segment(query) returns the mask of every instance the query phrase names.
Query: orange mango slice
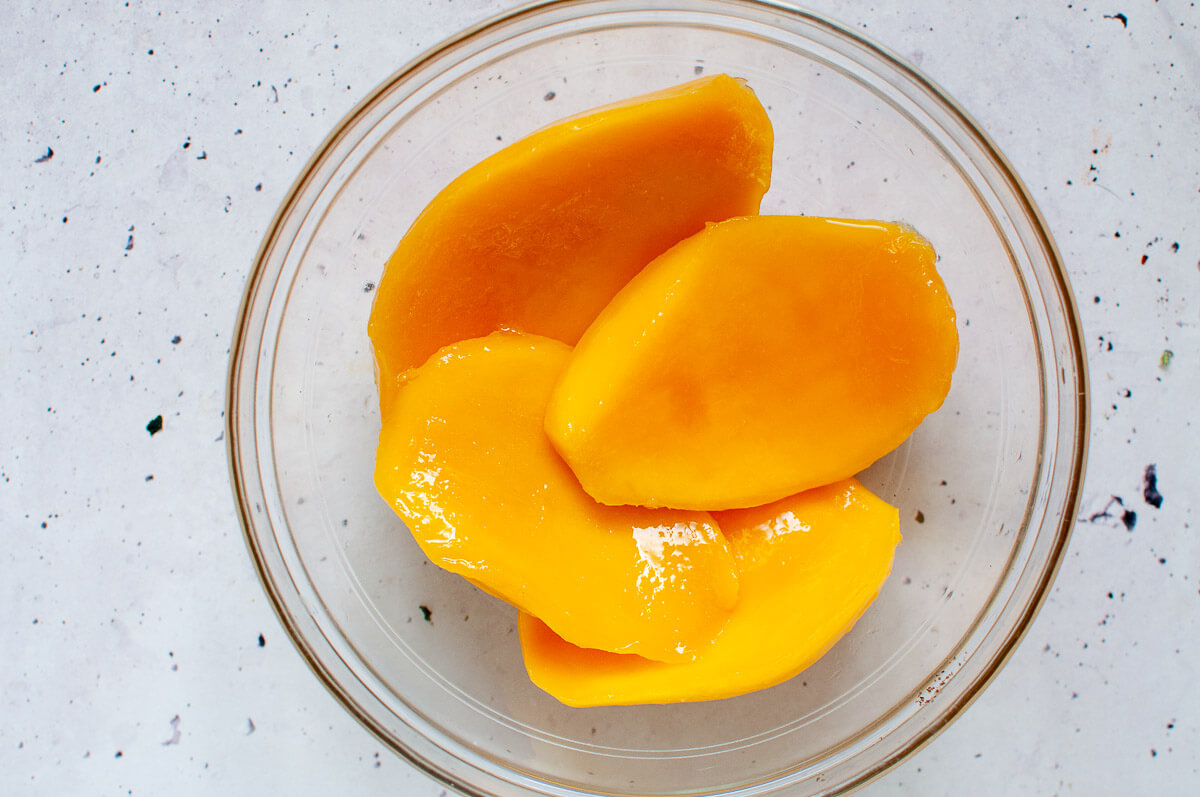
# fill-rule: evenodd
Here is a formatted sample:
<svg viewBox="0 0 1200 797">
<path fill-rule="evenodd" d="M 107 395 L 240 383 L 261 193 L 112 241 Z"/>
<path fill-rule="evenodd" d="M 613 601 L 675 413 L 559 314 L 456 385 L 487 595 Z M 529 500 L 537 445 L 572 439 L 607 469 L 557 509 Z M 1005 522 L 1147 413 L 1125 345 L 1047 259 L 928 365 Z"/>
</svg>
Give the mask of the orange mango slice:
<svg viewBox="0 0 1200 797">
<path fill-rule="evenodd" d="M 896 545 L 900 542 L 897 510 L 851 479 L 798 494 L 767 506 L 715 514 L 734 552 L 740 588 L 737 606 L 716 641 L 691 662 L 668 663 L 581 647 L 565 641 L 530 613 L 519 616 L 519 631 L 526 667 L 533 682 L 565 704 L 579 707 L 711 700 L 735 696 L 782 683 L 812 664 L 849 630 L 877 595 L 891 568 Z"/>
<path fill-rule="evenodd" d="M 416 219 L 385 266 L 369 320 L 383 412 L 387 412 L 403 374 L 447 344 L 505 329 L 535 333 L 573 344 L 614 294 L 644 265 L 678 241 L 702 229 L 706 222 L 756 213 L 770 180 L 773 132 L 764 109 L 744 82 L 719 74 L 580 115 L 551 125 L 485 159 L 448 185 Z"/>
<path fill-rule="evenodd" d="M 954 310 L 936 269 L 934 249 L 912 229 L 894 223 L 764 215 L 714 224 L 664 253 L 637 275 L 609 304 L 582 337 L 547 407 L 546 432 L 588 493 L 602 503 L 714 510 L 756 506 L 855 474 L 900 444 L 947 396 L 958 347 Z"/>
<path fill-rule="evenodd" d="M 604 506 L 588 497 L 545 438 L 542 425 L 546 401 L 571 352 L 566 345 L 540 336 L 498 333 L 445 347 L 420 368 L 410 372 L 382 426 L 374 473 L 378 491 L 406 524 L 431 562 L 468 578 L 496 596 L 538 616 L 564 638 L 589 647 L 637 653 L 650 659 L 685 661 L 707 646 L 724 624 L 737 597 L 733 558 L 725 539 L 708 513 Z"/>
</svg>

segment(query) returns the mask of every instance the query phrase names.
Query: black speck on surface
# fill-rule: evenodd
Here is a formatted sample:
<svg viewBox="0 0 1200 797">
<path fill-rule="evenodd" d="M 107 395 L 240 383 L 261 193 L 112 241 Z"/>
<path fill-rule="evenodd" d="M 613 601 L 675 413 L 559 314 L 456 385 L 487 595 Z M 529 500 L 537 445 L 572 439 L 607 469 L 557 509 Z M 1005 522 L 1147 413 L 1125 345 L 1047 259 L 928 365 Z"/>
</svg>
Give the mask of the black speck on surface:
<svg viewBox="0 0 1200 797">
<path fill-rule="evenodd" d="M 114 758 L 118 759 L 123 757 L 123 751 L 119 750 L 117 750 L 114 755 Z"/>
<path fill-rule="evenodd" d="M 1116 21 L 1120 21 L 1123 26 L 1127 28 L 1128 23 L 1128 19 L 1126 15 L 1122 13 L 1118 13 L 1111 15 L 1104 15 L 1104 19 L 1112 19 Z"/>
<path fill-rule="evenodd" d="M 171 343 L 177 345 L 182 341 L 181 336 L 177 334 L 171 339 Z"/>
<path fill-rule="evenodd" d="M 1177 241 L 1172 243 L 1170 247 L 1173 253 L 1177 253 L 1180 249 L 1180 245 Z"/>
<path fill-rule="evenodd" d="M 265 647 L 266 641 L 264 635 L 260 633 L 257 640 L 259 648 Z"/>
<path fill-rule="evenodd" d="M 145 482 L 149 482 L 153 480 L 154 478 L 154 474 L 150 474 L 146 476 L 145 475 L 144 480 Z"/>
<path fill-rule="evenodd" d="M 556 92 L 552 91 L 548 91 L 544 96 L 543 99 L 548 102 L 554 100 L 556 96 Z"/>
<path fill-rule="evenodd" d="M 374 282 L 369 281 L 364 284 L 363 291 L 365 293 L 369 293 L 373 291 L 376 286 Z"/>
<path fill-rule="evenodd" d="M 255 185 L 255 186 L 254 190 L 257 192 L 261 192 L 263 186 L 264 185 L 260 182 Z"/>
<path fill-rule="evenodd" d="M 182 145 L 182 149 L 187 149 L 191 146 L 190 137 L 188 137 L 188 138 Z"/>
<path fill-rule="evenodd" d="M 1137 519 L 1136 513 L 1126 508 L 1122 513 L 1120 519 L 1126 529 L 1132 531 L 1136 525 Z"/>
<path fill-rule="evenodd" d="M 125 247 L 125 251 L 131 251 L 134 247 L 134 237 L 131 233 L 127 239 Z"/>
<path fill-rule="evenodd" d="M 95 85 L 94 85 L 92 90 L 94 94 L 95 93 L 99 92 L 101 90 L 102 86 L 101 84 L 97 84 Z"/>
<path fill-rule="evenodd" d="M 147 424 L 146 429 L 151 436 L 155 435 L 163 429 L 163 418 L 161 414 L 156 416 Z"/>
<path fill-rule="evenodd" d="M 419 608 L 423 616 L 423 619 L 427 622 L 432 622 L 432 611 L 427 605 L 421 604 Z"/>
<path fill-rule="evenodd" d="M 202 151 L 200 155 L 195 158 L 198 160 L 206 160 L 207 156 L 206 151 Z"/>
<path fill-rule="evenodd" d="M 1157 476 L 1155 464 L 1148 464 L 1144 470 L 1143 483 L 1143 497 L 1146 503 L 1156 508 L 1161 508 L 1163 501 L 1163 497 L 1157 488 Z"/>
<path fill-rule="evenodd" d="M 47 146 L 47 150 L 45 154 L 35 159 L 34 163 L 43 163 L 48 161 L 52 159 L 54 155 L 53 149 Z"/>
</svg>

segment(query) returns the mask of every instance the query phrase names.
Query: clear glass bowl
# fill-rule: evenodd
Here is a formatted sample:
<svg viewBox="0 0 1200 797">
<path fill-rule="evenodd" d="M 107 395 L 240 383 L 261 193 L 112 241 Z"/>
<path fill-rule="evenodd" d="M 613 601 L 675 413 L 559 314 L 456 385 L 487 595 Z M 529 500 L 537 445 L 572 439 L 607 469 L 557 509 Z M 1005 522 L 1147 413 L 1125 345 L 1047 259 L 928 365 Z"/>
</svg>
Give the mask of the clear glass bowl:
<svg viewBox="0 0 1200 797">
<path fill-rule="evenodd" d="M 469 30 L 394 74 L 337 126 L 304 170 L 270 228 L 249 279 L 232 355 L 227 409 L 232 477 L 247 540 L 268 594 L 299 650 L 334 695 L 383 742 L 437 779 L 470 795 L 799 794 L 848 790 L 876 776 L 930 739 L 971 702 L 1012 652 L 1045 596 L 1066 547 L 1084 467 L 1087 432 L 1086 378 L 1079 323 L 1064 270 L 1038 210 L 1002 155 L 958 106 L 910 65 L 828 19 L 766 3 L 717 0 L 597 1 L 526 7 Z M 810 670 L 775 688 L 722 702 L 571 710 L 530 685 L 523 668 L 512 609 L 428 563 L 372 485 L 378 418 L 367 317 L 384 262 L 415 216 L 453 177 L 510 141 L 569 114 L 718 71 L 746 78 L 770 112 L 776 133 L 774 178 L 763 212 L 904 220 L 928 237 L 940 253 L 939 267 L 958 311 L 962 351 L 949 398 L 904 445 L 861 476 L 866 485 L 901 508 L 903 543 L 881 596 L 851 632 Z"/>
</svg>

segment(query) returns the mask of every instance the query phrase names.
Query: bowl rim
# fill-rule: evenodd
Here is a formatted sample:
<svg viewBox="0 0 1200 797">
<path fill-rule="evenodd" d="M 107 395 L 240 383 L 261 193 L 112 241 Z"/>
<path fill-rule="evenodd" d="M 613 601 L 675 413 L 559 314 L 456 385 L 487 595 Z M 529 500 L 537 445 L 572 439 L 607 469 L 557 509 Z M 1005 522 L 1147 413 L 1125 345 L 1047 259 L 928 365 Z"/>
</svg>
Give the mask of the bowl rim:
<svg viewBox="0 0 1200 797">
<path fill-rule="evenodd" d="M 960 695 L 940 709 L 938 717 L 892 752 L 853 777 L 834 785 L 834 793 L 851 792 L 874 780 L 931 742 L 982 694 L 1012 656 L 1044 604 L 1068 547 L 1082 495 L 1090 430 L 1090 384 L 1083 344 L 1083 327 L 1063 260 L 1045 219 L 1019 175 L 994 141 L 964 108 L 928 76 L 887 47 L 824 15 L 780 0 L 654 0 L 635 4 L 632 0 L 532 0 L 478 22 L 424 50 L 374 87 L 335 124 L 304 164 L 268 223 L 248 274 L 234 324 L 226 382 L 225 421 L 226 453 L 235 507 L 250 557 L 272 608 L 300 656 L 333 697 L 382 744 L 430 778 L 461 793 L 483 797 L 491 793 L 458 780 L 389 734 L 381 723 L 359 705 L 320 658 L 289 608 L 255 532 L 251 498 L 246 490 L 247 463 L 243 463 L 238 448 L 242 372 L 249 339 L 252 310 L 266 280 L 267 259 L 284 234 L 285 222 L 331 152 L 343 141 L 365 110 L 401 83 L 462 44 L 493 30 L 542 13 L 568 7 L 627 10 L 679 10 L 693 6 L 774 12 L 816 26 L 877 57 L 927 93 L 953 117 L 1000 174 L 1029 223 L 1045 258 L 1055 297 L 1061 304 L 1065 335 L 1078 386 L 1073 395 L 1074 426 L 1066 471 L 1071 475 L 1060 503 L 1061 513 L 1052 544 L 1032 588 L 1032 595 L 997 647 L 989 662 Z M 597 14 L 582 10 L 578 16 Z"/>
</svg>

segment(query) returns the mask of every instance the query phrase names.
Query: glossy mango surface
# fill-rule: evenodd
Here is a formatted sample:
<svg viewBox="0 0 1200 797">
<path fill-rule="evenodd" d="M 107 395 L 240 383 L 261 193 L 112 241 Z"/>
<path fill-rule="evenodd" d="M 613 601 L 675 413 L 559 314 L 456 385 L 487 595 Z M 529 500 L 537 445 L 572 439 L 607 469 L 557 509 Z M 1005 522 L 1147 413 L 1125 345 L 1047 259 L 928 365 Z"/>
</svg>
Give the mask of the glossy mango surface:
<svg viewBox="0 0 1200 797">
<path fill-rule="evenodd" d="M 724 537 L 708 513 L 604 506 L 587 496 L 548 442 L 541 427 L 547 398 L 571 352 L 565 344 L 538 336 L 498 333 L 445 347 L 420 368 L 410 372 L 382 426 L 376 460 L 375 484 L 433 563 L 468 578 L 491 593 L 540 618 L 564 638 L 588 647 L 637 653 L 651 659 L 685 661 L 707 646 L 724 625 L 738 594 L 733 558 Z"/>
<path fill-rule="evenodd" d="M 565 641 L 535 617 L 523 613 L 518 621 L 525 665 L 534 683 L 567 705 L 580 707 L 710 700 L 735 696 L 781 683 L 811 665 L 851 628 L 877 595 L 892 566 L 895 547 L 900 541 L 897 510 L 851 479 L 801 493 L 767 506 L 714 514 L 733 550 L 739 581 L 739 599 L 731 617 L 711 647 L 690 662 L 666 663 L 576 646 Z"/>
<path fill-rule="evenodd" d="M 589 494 L 603 503 L 715 510 L 754 506 L 854 475 L 903 442 L 948 393 L 958 348 L 955 313 L 936 269 L 933 247 L 912 229 L 895 223 L 802 217 L 760 216 L 722 221 L 679 243 L 645 268 L 607 306 L 579 341 L 547 408 L 546 432 Z"/>
</svg>

